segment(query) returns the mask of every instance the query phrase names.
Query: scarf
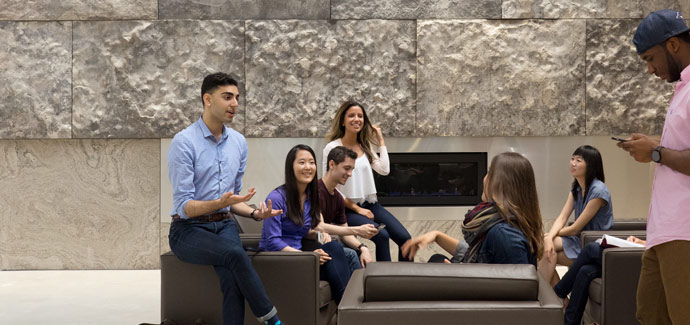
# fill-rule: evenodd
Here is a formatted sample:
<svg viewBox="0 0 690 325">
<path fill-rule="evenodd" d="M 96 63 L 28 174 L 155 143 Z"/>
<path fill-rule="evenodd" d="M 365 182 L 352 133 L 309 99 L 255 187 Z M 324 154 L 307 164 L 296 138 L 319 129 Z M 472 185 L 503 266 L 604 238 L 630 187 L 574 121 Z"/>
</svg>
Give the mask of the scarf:
<svg viewBox="0 0 690 325">
<path fill-rule="evenodd" d="M 495 225 L 504 220 L 493 202 L 480 202 L 477 206 L 466 214 L 462 226 L 462 231 L 464 239 L 468 245 L 468 248 L 460 262 L 467 263 L 478 263 L 478 253 L 489 230 Z"/>
</svg>

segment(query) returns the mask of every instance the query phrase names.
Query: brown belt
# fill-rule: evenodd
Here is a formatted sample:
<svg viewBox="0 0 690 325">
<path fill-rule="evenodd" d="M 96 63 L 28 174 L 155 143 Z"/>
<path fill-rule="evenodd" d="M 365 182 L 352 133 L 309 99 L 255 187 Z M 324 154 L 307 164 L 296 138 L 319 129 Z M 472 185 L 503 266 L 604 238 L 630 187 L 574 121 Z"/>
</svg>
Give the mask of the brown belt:
<svg viewBox="0 0 690 325">
<path fill-rule="evenodd" d="M 215 222 L 225 220 L 230 218 L 231 217 L 229 213 L 227 212 L 222 212 L 220 213 L 213 213 L 205 215 L 198 216 L 196 217 L 190 217 L 189 220 L 192 220 L 204 222 Z M 174 220 L 178 220 L 182 218 L 178 215 L 176 214 L 172 216 L 173 221 Z"/>
</svg>

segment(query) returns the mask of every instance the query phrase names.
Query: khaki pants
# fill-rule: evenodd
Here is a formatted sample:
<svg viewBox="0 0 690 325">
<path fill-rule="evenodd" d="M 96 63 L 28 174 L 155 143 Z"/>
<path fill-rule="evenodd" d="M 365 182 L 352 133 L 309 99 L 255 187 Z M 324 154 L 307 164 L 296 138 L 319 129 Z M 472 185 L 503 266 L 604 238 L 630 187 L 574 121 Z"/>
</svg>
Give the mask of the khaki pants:
<svg viewBox="0 0 690 325">
<path fill-rule="evenodd" d="M 637 319 L 644 325 L 671 324 L 690 324 L 690 307 L 688 303 L 690 292 L 690 241 L 677 240 L 655 246 L 645 251 L 642 258 L 642 265 L 637 294 Z"/>
</svg>

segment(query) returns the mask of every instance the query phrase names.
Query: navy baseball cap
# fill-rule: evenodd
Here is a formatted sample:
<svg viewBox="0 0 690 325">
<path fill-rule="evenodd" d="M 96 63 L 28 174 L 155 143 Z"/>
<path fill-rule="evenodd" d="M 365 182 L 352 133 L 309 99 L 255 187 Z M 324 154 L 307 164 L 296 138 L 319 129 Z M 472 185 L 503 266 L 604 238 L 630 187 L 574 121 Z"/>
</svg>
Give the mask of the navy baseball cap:
<svg viewBox="0 0 690 325">
<path fill-rule="evenodd" d="M 638 55 L 661 43 L 674 36 L 690 31 L 685 22 L 680 12 L 667 9 L 653 12 L 644 18 L 638 27 L 633 38 L 633 42 L 636 47 Z"/>
</svg>

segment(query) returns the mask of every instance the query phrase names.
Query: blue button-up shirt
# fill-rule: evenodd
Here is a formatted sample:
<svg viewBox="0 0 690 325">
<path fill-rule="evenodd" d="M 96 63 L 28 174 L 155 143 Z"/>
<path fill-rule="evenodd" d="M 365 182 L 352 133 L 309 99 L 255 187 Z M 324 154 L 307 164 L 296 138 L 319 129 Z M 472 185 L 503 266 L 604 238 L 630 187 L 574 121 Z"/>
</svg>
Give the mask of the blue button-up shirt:
<svg viewBox="0 0 690 325">
<path fill-rule="evenodd" d="M 173 207 L 170 215 L 178 215 L 184 219 L 188 218 L 184 210 L 185 205 L 191 200 L 205 201 L 218 199 L 226 192 L 233 191 L 236 195 L 240 192 L 242 185 L 241 179 L 245 171 L 248 151 L 246 140 L 239 132 L 225 126 L 222 135 L 219 140 L 215 138 L 201 118 L 199 120 L 174 136 L 167 155 L 168 161 L 169 178 L 173 189 Z M 226 207 L 215 212 L 228 212 L 230 208 Z"/>
</svg>

